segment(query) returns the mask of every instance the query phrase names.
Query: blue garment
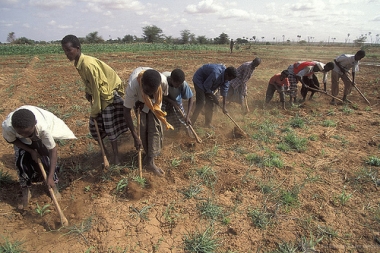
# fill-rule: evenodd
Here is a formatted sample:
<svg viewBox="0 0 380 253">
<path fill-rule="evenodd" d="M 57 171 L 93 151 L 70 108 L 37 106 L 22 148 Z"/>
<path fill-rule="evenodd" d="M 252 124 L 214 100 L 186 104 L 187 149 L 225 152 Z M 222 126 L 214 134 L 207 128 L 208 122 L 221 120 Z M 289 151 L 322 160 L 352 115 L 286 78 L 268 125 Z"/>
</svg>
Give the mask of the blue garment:
<svg viewBox="0 0 380 253">
<path fill-rule="evenodd" d="M 186 81 L 185 81 L 177 88 L 176 88 L 170 85 L 167 87 L 169 88 L 168 95 L 168 99 L 169 97 L 172 101 L 173 100 L 177 101 L 178 105 L 181 106 L 182 106 L 182 99 L 188 99 L 192 97 L 193 97 L 193 93 L 191 89 Z"/>
<path fill-rule="evenodd" d="M 206 93 L 212 93 L 218 89 L 220 89 L 220 92 L 223 97 L 227 96 L 229 85 L 229 81 L 224 80 L 224 75 L 226 67 L 221 64 L 205 64 L 196 71 L 193 77 L 193 81 L 194 85 L 201 89 Z"/>
</svg>

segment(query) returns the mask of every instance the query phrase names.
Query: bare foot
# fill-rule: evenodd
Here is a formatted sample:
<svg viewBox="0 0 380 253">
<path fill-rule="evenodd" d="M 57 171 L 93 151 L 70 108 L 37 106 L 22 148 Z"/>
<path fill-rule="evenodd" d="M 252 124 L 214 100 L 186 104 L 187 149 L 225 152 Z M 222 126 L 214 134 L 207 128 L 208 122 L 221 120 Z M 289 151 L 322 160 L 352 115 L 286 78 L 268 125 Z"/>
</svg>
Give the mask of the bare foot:
<svg viewBox="0 0 380 253">
<path fill-rule="evenodd" d="M 29 188 L 27 187 L 24 188 L 22 188 L 22 203 L 18 205 L 18 209 L 19 209 L 23 210 L 21 209 L 27 208 L 28 205 L 31 198 L 31 193 Z"/>
<path fill-rule="evenodd" d="M 151 171 L 158 176 L 159 176 L 163 177 L 165 174 L 165 172 L 154 164 L 149 164 L 151 165 L 148 165 L 147 164 L 146 169 Z"/>
</svg>

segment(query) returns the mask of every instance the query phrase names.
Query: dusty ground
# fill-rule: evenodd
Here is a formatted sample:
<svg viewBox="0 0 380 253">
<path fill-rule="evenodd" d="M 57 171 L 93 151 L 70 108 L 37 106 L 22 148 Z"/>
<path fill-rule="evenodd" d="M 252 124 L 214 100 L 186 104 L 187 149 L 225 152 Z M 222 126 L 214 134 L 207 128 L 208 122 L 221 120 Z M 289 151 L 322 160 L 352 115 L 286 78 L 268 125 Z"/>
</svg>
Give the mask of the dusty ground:
<svg viewBox="0 0 380 253">
<path fill-rule="evenodd" d="M 63 198 L 60 205 L 70 224 L 61 228 L 59 217 L 42 183 L 32 187 L 32 200 L 27 210 L 18 210 L 17 205 L 21 194 L 15 170 L 12 146 L 0 139 L 0 170 L 12 176 L 12 183 L 0 184 L 0 241 L 22 242 L 21 248 L 29 252 L 184 252 L 184 240 L 200 233 L 215 239 L 219 245 L 217 252 L 285 252 L 286 246 L 301 249 L 309 242 L 320 252 L 380 252 L 380 201 L 378 185 L 378 167 L 366 163 L 370 156 L 379 157 L 379 67 L 372 64 L 378 64 L 379 49 L 369 48 L 357 77 L 357 84 L 371 103 L 370 107 L 355 89 L 349 98 L 355 105 L 329 106 L 330 97 L 317 93 L 315 99 L 293 107 L 287 104 L 288 111 L 279 110 L 277 93 L 268 108 L 262 107 L 268 79 L 297 60 L 317 59 L 326 62 L 343 53 L 353 53 L 359 48 L 314 47 L 310 48 L 261 46 L 240 49 L 229 55 L 227 47 L 224 52 L 165 52 L 92 54 L 108 63 L 126 80 L 134 67 L 147 66 L 166 72 L 180 66 L 185 72 L 188 81 L 192 86 L 191 78 L 196 69 L 205 63 L 222 63 L 236 67 L 258 55 L 262 60 L 249 83 L 249 99 L 250 113 L 243 115 L 236 104 L 228 105 L 229 113 L 250 137 L 242 138 L 235 134 L 233 122 L 219 110 L 215 114 L 213 130 L 202 128 L 203 119 L 202 114 L 194 127 L 202 140 L 202 145 L 182 133 L 165 132 L 164 149 L 156 163 L 166 171 L 165 177 L 159 178 L 144 170 L 143 176 L 148 184 L 143 189 L 135 180 L 138 175 L 137 156 L 130 133 L 123 135 L 119 142 L 124 165 L 102 170 L 100 150 L 96 142 L 89 137 L 87 128 L 88 108 L 80 78 L 72 64 L 63 55 L 47 55 L 0 57 L 0 110 L 2 121 L 9 112 L 24 104 L 31 104 L 48 109 L 63 119 L 77 136 L 77 140 L 61 142 L 59 150 L 61 168 L 60 187 Z M 305 151 L 289 150 L 283 151 L 279 148 L 290 132 L 307 142 Z M 36 211 L 37 205 L 42 206 L 48 204 L 51 212 L 41 216 Z M 284 165 L 264 163 L 276 157 L 282 161 Z M 123 177 L 128 180 L 128 186 L 119 191 Z M 111 151 L 110 144 L 106 141 L 106 148 Z M 255 209 L 259 215 L 252 219 Z"/>
</svg>

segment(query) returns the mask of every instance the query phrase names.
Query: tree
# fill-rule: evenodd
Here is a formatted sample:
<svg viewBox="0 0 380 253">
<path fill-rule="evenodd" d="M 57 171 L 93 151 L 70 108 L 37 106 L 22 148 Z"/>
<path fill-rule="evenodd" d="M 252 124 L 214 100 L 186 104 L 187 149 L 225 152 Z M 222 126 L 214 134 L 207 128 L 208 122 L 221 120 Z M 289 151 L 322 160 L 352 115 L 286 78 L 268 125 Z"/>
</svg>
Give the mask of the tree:
<svg viewBox="0 0 380 253">
<path fill-rule="evenodd" d="M 192 41 L 192 40 L 196 40 L 194 38 L 194 34 L 193 34 L 188 30 L 183 30 L 180 32 L 181 38 L 181 42 L 182 44 L 186 44 Z"/>
<path fill-rule="evenodd" d="M 7 42 L 12 43 L 16 40 L 16 37 L 14 32 L 10 32 L 7 37 Z"/>
<path fill-rule="evenodd" d="M 22 37 L 17 39 L 12 43 L 17 44 L 25 44 L 34 45 L 35 43 L 35 41 L 27 38 L 26 37 Z"/>
<path fill-rule="evenodd" d="M 122 40 L 122 42 L 127 43 L 132 43 L 134 41 L 134 37 L 133 36 L 128 34 L 129 35 L 125 35 Z"/>
<path fill-rule="evenodd" d="M 220 36 L 214 39 L 216 45 L 217 44 L 229 44 L 230 40 L 228 35 L 224 33 L 223 33 L 219 35 Z"/>
<path fill-rule="evenodd" d="M 154 25 L 150 26 L 146 26 L 142 28 L 143 30 L 143 36 L 145 41 L 149 43 L 152 43 L 160 41 L 163 35 L 162 33 L 162 29 L 161 29 Z"/>
<path fill-rule="evenodd" d="M 104 42 L 103 38 L 100 36 L 99 36 L 97 31 L 90 33 L 86 36 L 85 40 L 87 41 L 85 42 L 92 43 L 100 43 Z"/>
<path fill-rule="evenodd" d="M 367 37 L 366 36 L 362 34 L 360 37 L 355 40 L 354 41 L 355 44 L 359 46 L 361 46 L 367 39 Z"/>
<path fill-rule="evenodd" d="M 203 36 L 198 36 L 196 39 L 196 41 L 200 44 L 208 44 L 209 40 L 205 37 L 207 36 L 201 35 Z"/>
</svg>

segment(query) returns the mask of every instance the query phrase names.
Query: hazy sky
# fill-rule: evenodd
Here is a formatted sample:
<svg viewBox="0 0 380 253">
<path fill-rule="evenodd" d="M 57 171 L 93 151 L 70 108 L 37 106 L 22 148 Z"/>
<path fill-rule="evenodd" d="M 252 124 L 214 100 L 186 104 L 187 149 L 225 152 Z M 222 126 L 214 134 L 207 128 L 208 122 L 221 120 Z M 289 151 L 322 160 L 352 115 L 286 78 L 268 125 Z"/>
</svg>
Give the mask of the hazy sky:
<svg viewBox="0 0 380 253">
<path fill-rule="evenodd" d="M 308 41 L 308 37 L 316 42 L 332 40 L 344 42 L 347 38 L 351 41 L 365 34 L 369 34 L 367 42 L 380 40 L 380 0 L 298 0 L 294 1 L 282 0 L 267 1 L 263 0 L 152 0 L 148 1 L 144 0 L 0 0 L 0 42 L 5 42 L 9 33 L 14 31 L 16 38 L 25 37 L 29 39 L 46 41 L 59 40 L 68 34 L 73 34 L 83 38 L 88 34 L 96 31 L 104 40 L 122 38 L 128 34 L 142 37 L 142 26 L 155 25 L 163 30 L 164 35 L 179 39 L 181 30 L 188 30 L 196 36 L 217 37 L 224 32 L 232 39 L 255 36 L 261 41 L 280 41 L 284 40 L 298 41 L 297 35 L 301 35 L 301 39 Z"/>
</svg>

